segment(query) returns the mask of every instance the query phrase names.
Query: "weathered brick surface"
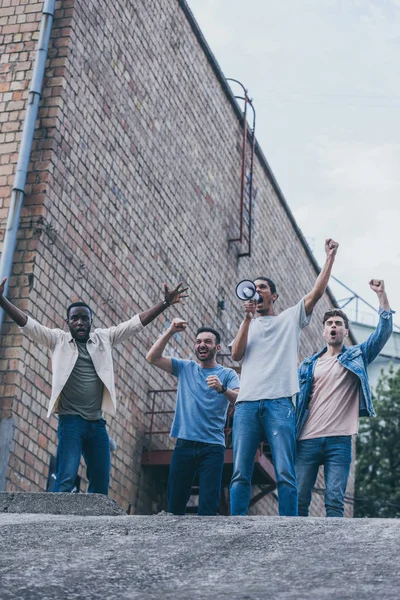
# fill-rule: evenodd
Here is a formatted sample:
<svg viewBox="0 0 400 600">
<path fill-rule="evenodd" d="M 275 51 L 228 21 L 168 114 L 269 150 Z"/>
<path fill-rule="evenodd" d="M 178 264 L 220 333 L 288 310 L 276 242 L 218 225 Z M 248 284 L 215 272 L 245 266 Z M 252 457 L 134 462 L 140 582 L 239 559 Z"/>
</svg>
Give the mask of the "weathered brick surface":
<svg viewBox="0 0 400 600">
<path fill-rule="evenodd" d="M 317 273 L 259 158 L 254 166 L 257 195 L 252 259 L 237 257 L 244 248 L 228 241 L 238 235 L 241 126 L 225 93 L 177 0 L 151 0 L 144 2 L 93 0 L 61 0 L 57 5 L 46 76 L 9 296 L 22 308 L 47 326 L 62 326 L 66 305 L 79 298 L 93 305 L 96 326 L 108 326 L 125 319 L 162 298 L 162 283 L 182 280 L 190 286 L 190 298 L 183 308 L 172 308 L 132 341 L 125 343 L 114 352 L 119 415 L 107 420 L 119 450 L 112 457 L 111 494 L 125 509 L 130 504 L 135 512 L 154 512 L 164 507 L 164 485 L 140 468 L 140 456 L 146 440 L 151 402 L 149 390 L 174 387 L 173 379 L 148 366 L 144 358 L 148 348 L 163 329 L 167 320 L 179 315 L 189 320 L 189 332 L 173 342 L 174 354 L 187 357 L 192 351 L 192 336 L 198 324 L 210 324 L 223 332 L 224 349 L 237 330 L 242 311 L 233 294 L 238 280 L 268 273 L 279 285 L 279 311 L 298 301 L 313 285 Z M 45 420 L 51 380 L 49 354 L 24 337 L 13 324 L 6 323 L 0 360 L 4 369 L 0 384 L 2 418 L 16 417 L 14 440 L 7 473 L 7 490 L 44 490 L 49 459 L 56 449 L 56 419 Z M 2 148 L 0 157 L 2 237 L 7 213 L 41 13 L 42 4 L 15 0 L 3 3 L 0 12 L 2 55 L 0 67 L 0 101 Z M 320 345 L 321 313 L 331 304 L 326 296 L 315 311 L 313 323 L 303 335 L 301 355 L 310 354 Z M 271 494 L 254 507 L 254 513 L 276 513 L 277 501 Z M 164 408 L 173 408 L 173 395 L 162 398 Z M 217 311 L 217 301 L 226 299 L 227 311 Z"/>
</svg>

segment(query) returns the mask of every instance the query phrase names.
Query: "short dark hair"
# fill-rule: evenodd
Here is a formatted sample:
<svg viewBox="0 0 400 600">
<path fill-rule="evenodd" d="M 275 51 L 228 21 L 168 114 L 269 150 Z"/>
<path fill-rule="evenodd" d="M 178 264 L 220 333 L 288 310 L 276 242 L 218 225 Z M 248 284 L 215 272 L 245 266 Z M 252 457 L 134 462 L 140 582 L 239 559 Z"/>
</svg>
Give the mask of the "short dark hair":
<svg viewBox="0 0 400 600">
<path fill-rule="evenodd" d="M 272 294 L 276 293 L 276 286 L 275 284 L 270 278 L 261 276 L 262 277 L 256 277 L 254 280 L 254 281 L 258 280 L 262 280 L 267 282 L 270 288 Z"/>
<path fill-rule="evenodd" d="M 69 305 L 67 309 L 67 319 L 69 319 L 70 310 L 75 307 L 84 307 L 88 309 L 90 313 L 91 317 L 93 317 L 93 313 L 91 308 L 85 303 L 80 301 L 76 302 L 75 302 Z"/>
<path fill-rule="evenodd" d="M 323 319 L 323 326 L 327 320 L 332 317 L 337 316 L 341 317 L 344 321 L 345 327 L 347 330 L 349 327 L 349 320 L 347 316 L 342 310 L 338 309 L 331 309 L 324 314 Z"/>
<path fill-rule="evenodd" d="M 210 327 L 208 327 L 204 326 L 206 327 L 201 327 L 197 330 L 196 334 L 196 338 L 201 333 L 205 332 L 209 332 L 213 334 L 215 336 L 217 345 L 220 345 L 221 341 L 221 338 L 219 333 L 214 329 Z"/>
</svg>

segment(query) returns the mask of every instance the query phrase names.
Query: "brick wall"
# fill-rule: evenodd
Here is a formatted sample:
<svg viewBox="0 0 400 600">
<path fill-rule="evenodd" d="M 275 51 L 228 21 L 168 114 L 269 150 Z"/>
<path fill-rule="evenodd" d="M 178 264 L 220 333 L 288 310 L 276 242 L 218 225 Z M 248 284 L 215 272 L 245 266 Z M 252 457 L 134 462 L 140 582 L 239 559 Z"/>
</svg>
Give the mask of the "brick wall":
<svg viewBox="0 0 400 600">
<path fill-rule="evenodd" d="M 9 457 L 7 474 L 7 489 L 30 490 L 43 490 L 46 482 L 49 454 L 55 452 L 54 427 L 45 420 L 46 409 L 44 399 L 50 390 L 49 362 L 46 354 L 26 340 L 15 326 L 5 322 L 3 330 L 4 335 L 0 351 L 1 378 L 0 383 L 0 417 L 4 439 L 12 432 L 12 450 Z M 30 171 L 28 175 L 25 200 L 21 215 L 21 222 L 9 293 L 11 299 L 15 299 L 21 309 L 31 311 L 35 264 L 40 252 L 40 239 L 45 220 L 46 209 L 44 204 L 50 172 L 57 110 L 69 39 L 67 25 L 72 14 L 73 2 L 67 1 L 59 5 L 52 33 L 45 87 L 31 157 Z M 3 0 L 0 10 L 0 198 L 1 239 L 3 241 L 22 130 L 42 12 L 42 3 L 33 3 L 26 0 Z M 43 296 L 39 303 L 47 313 L 46 300 Z M 39 275 L 43 281 L 48 274 L 49 269 Z"/>
<path fill-rule="evenodd" d="M 118 448 L 112 459 L 111 495 L 126 508 L 130 503 L 136 512 L 154 512 L 164 507 L 164 484 L 141 469 L 140 459 L 148 427 L 149 389 L 163 389 L 176 385 L 173 379 L 146 364 L 145 353 L 170 319 L 179 315 L 189 320 L 189 332 L 173 342 L 174 354 L 186 357 L 192 353 L 192 338 L 198 324 L 210 324 L 223 332 L 224 349 L 237 330 L 241 316 L 240 303 L 233 296 L 237 281 L 266 273 L 278 282 L 280 311 L 298 301 L 311 288 L 316 276 L 315 268 L 260 153 L 256 160 L 254 179 L 257 195 L 252 259 L 238 257 L 241 246 L 228 240 L 238 235 L 241 125 L 229 99 L 178 1 L 152 0 L 144 2 L 93 0 L 58 1 L 39 119 L 10 290 L 18 305 L 47 326 L 62 326 L 66 305 L 79 298 L 93 305 L 96 326 L 108 326 L 126 319 L 162 298 L 162 283 L 182 280 L 190 286 L 190 298 L 183 308 L 171 308 L 135 339 L 116 348 L 115 359 L 118 404 L 118 416 L 107 421 Z M 14 325 L 6 323 L 0 359 L 3 368 L 1 418 L 13 422 L 13 437 L 6 476 L 7 490 L 44 490 L 49 456 L 55 453 L 57 419 L 44 419 L 50 390 L 50 365 L 48 353 L 22 336 Z M 2 146 L 0 212 L 3 234 L 40 17 L 41 4 L 3 0 L 1 16 L 1 40 L 5 46 L 1 66 Z M 320 317 L 330 303 L 326 296 L 317 308 L 313 323 L 303 335 L 301 355 L 312 353 L 320 344 Z M 276 501 L 271 494 L 255 506 L 255 512 L 276 513 Z M 226 299 L 227 311 L 218 311 L 217 301 Z M 163 397 L 165 407 L 173 408 L 173 396 Z"/>
</svg>

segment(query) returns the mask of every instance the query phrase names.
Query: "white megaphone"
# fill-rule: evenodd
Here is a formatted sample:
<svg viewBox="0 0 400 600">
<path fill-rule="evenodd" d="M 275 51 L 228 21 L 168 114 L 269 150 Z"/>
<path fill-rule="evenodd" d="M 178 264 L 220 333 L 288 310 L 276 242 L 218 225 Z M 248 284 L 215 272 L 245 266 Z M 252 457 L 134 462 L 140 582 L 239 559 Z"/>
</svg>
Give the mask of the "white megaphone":
<svg viewBox="0 0 400 600">
<path fill-rule="evenodd" d="M 238 298 L 244 301 L 253 301 L 258 303 L 260 296 L 256 291 L 256 287 L 252 280 L 243 280 L 237 284 L 236 289 L 236 294 Z"/>
</svg>

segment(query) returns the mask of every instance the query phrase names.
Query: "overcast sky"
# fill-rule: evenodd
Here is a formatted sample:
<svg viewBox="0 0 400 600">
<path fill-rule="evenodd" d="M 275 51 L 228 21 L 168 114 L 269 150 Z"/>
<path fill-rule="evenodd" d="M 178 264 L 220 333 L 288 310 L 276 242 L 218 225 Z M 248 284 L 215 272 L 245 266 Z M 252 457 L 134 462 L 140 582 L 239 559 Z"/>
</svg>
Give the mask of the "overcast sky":
<svg viewBox="0 0 400 600">
<path fill-rule="evenodd" d="M 392 306 L 400 311 L 400 252 L 398 231 L 400 224 L 400 0 L 246 0 L 187 0 L 225 76 L 240 80 L 248 89 L 257 113 L 256 136 L 292 211 L 320 264 L 323 260 L 324 238 L 332 237 L 341 243 L 333 274 L 372 304 L 376 305 L 376 295 L 369 290 L 368 282 L 371 277 L 384 278 Z M 337 298 L 346 297 L 344 290 L 331 286 Z M 394 318 L 400 325 L 400 313 Z"/>
</svg>

